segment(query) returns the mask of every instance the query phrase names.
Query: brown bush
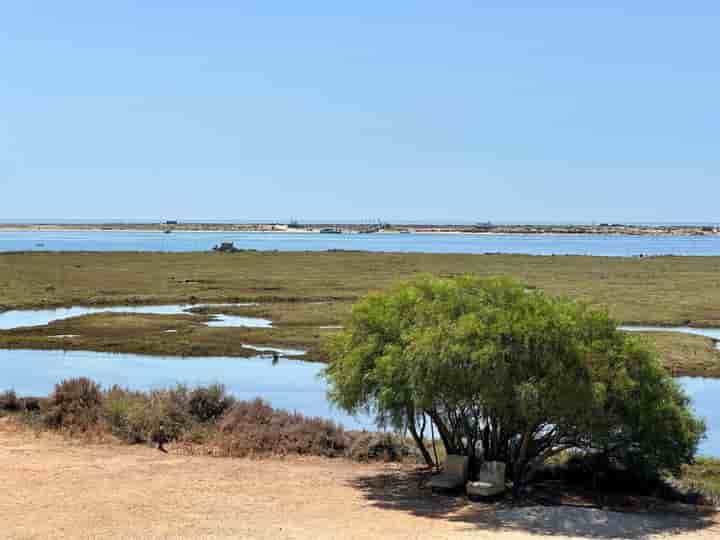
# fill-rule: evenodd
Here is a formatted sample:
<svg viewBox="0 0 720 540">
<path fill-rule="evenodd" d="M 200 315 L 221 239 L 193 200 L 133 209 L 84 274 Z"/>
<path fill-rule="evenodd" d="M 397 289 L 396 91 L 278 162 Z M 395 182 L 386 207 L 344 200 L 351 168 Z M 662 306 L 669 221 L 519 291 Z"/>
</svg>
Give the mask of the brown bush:
<svg viewBox="0 0 720 540">
<path fill-rule="evenodd" d="M 360 431 L 349 432 L 352 442 L 349 447 L 347 456 L 354 460 L 363 462 L 380 460 L 385 461 L 408 461 L 419 462 L 421 458 L 416 446 L 398 435 L 388 433 Z"/>
<path fill-rule="evenodd" d="M 346 455 L 351 441 L 342 429 L 332 422 L 275 409 L 262 400 L 238 402 L 226 394 L 223 386 L 215 385 L 190 390 L 184 386 L 147 392 L 134 391 L 115 386 L 103 393 L 99 385 L 86 378 L 64 380 L 57 385 L 51 396 L 43 402 L 36 400 L 33 404 L 43 403 L 41 414 L 26 415 L 28 421 L 35 419 L 46 427 L 91 435 L 110 434 L 128 443 L 165 443 L 177 441 L 188 450 L 224 456 L 283 455 L 295 454 L 337 457 Z M 0 396 L 1 403 L 13 404 L 19 400 L 8 392 Z"/>
<path fill-rule="evenodd" d="M 21 410 L 21 404 L 14 390 L 8 390 L 0 393 L 0 411 L 15 412 Z"/>
<path fill-rule="evenodd" d="M 227 395 L 225 387 L 219 384 L 213 384 L 208 386 L 195 388 L 190 392 L 188 402 L 189 412 L 197 421 L 204 422 L 214 421 L 221 417 L 235 402 L 234 398 Z"/>
<path fill-rule="evenodd" d="M 258 399 L 250 402 L 237 402 L 219 421 L 217 432 L 210 442 L 216 446 L 222 455 L 239 457 L 251 455 L 284 455 L 293 454 L 335 457 L 344 455 L 348 442 L 347 438 L 343 430 L 332 422 L 317 418 L 309 418 L 300 414 L 274 409 L 262 400 Z"/>
<path fill-rule="evenodd" d="M 165 443 L 182 438 L 186 432 L 192 431 L 195 422 L 190 412 L 190 394 L 185 386 L 179 385 L 172 389 L 154 390 L 148 393 L 128 390 L 115 386 L 105 393 L 103 401 L 103 419 L 113 435 L 131 444 L 147 442 Z"/>
<path fill-rule="evenodd" d="M 73 432 L 76 431 L 85 432 L 97 427 L 101 414 L 102 395 L 99 384 L 87 378 L 82 377 L 73 379 L 64 380 L 56 386 L 43 413 L 43 421 L 49 427 L 55 429 L 67 429 Z"/>
</svg>

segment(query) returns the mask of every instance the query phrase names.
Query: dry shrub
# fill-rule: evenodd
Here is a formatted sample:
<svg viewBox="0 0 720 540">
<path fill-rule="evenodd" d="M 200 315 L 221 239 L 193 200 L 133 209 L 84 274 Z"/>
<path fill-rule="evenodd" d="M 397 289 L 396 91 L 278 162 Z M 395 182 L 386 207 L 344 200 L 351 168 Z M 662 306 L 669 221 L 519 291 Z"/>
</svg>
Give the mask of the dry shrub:
<svg viewBox="0 0 720 540">
<path fill-rule="evenodd" d="M 17 412 L 29 412 L 31 413 L 40 411 L 42 406 L 48 403 L 48 398 L 26 397 L 18 397 L 13 389 L 0 393 L 0 412 L 16 413 Z"/>
<path fill-rule="evenodd" d="M 253 401 L 239 401 L 219 420 L 218 429 L 212 441 L 222 455 L 238 457 L 253 455 L 285 455 L 292 454 L 334 457 L 343 455 L 347 446 L 347 439 L 343 430 L 332 422 L 316 418 L 308 418 L 300 414 L 274 409 L 260 398 Z"/>
<path fill-rule="evenodd" d="M 43 422 L 52 429 L 66 429 L 72 432 L 87 432 L 96 427 L 101 417 L 102 394 L 99 385 L 88 378 L 82 377 L 64 380 L 60 384 L 56 384 L 43 413 Z"/>
<path fill-rule="evenodd" d="M 0 393 L 0 411 L 15 412 L 19 411 L 21 408 L 21 404 L 14 390 L 8 390 Z"/>
<path fill-rule="evenodd" d="M 357 431 L 348 433 L 352 441 L 348 450 L 348 457 L 356 461 L 366 462 L 378 460 L 387 461 L 418 461 L 420 457 L 416 447 L 401 436 L 389 433 Z"/>
<path fill-rule="evenodd" d="M 105 421 L 113 435 L 131 444 L 145 442 L 166 443 L 180 438 L 191 429 L 194 422 L 190 413 L 189 392 L 185 386 L 179 385 L 173 389 L 155 390 L 148 393 L 127 390 L 116 386 L 110 389 L 104 396 L 103 413 Z"/>
<path fill-rule="evenodd" d="M 234 398 L 227 395 L 224 385 L 218 384 L 215 384 L 204 387 L 197 387 L 190 392 L 188 403 L 189 407 L 189 412 L 197 421 L 204 422 L 214 421 L 221 417 L 226 411 L 232 407 L 235 402 Z"/>
<path fill-rule="evenodd" d="M 175 389 L 163 390 L 154 390 L 150 392 L 148 400 L 148 407 L 146 411 L 145 424 L 146 433 L 149 440 L 161 444 L 179 439 L 193 424 L 193 419 L 189 412 L 189 395 L 186 386 L 178 385 Z"/>
<path fill-rule="evenodd" d="M 147 395 L 140 392 L 136 392 L 114 386 L 105 394 L 103 402 L 103 415 L 106 425 L 114 436 L 130 444 L 142 443 L 147 441 L 145 420 L 148 403 Z"/>
</svg>

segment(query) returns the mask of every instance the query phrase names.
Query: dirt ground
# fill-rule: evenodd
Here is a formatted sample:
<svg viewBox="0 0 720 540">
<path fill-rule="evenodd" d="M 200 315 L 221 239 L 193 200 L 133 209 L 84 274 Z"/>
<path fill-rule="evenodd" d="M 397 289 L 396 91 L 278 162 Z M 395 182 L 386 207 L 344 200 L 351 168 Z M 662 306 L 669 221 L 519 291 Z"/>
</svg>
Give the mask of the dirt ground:
<svg viewBox="0 0 720 540">
<path fill-rule="evenodd" d="M 433 495 L 418 486 L 417 477 L 398 465 L 362 465 L 341 460 L 311 459 L 230 459 L 164 454 L 151 448 L 106 444 L 82 444 L 51 435 L 18 430 L 0 419 L 0 538 L 24 539 L 28 538 L 216 539 L 235 538 L 284 539 L 521 539 L 546 537 L 563 538 L 720 538 L 720 521 L 715 517 L 672 515 L 623 514 L 598 510 L 564 507 L 497 507 L 467 502 L 464 498 Z"/>
</svg>

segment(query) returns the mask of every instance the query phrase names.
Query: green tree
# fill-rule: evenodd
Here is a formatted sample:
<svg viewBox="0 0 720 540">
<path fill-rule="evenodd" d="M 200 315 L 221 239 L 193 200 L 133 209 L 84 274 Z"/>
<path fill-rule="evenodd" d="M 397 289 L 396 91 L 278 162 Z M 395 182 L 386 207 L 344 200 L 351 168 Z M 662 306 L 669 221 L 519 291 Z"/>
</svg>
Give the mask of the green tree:
<svg viewBox="0 0 720 540">
<path fill-rule="evenodd" d="M 330 385 L 329 398 L 345 411 L 372 413 L 378 424 L 408 429 L 428 464 L 434 463 L 424 443 L 427 424 L 436 428 L 447 452 L 507 462 L 518 490 L 549 457 L 568 448 L 589 451 L 622 461 L 649 475 L 664 470 L 677 471 L 682 464 L 692 460 L 705 426 L 691 414 L 687 397 L 661 366 L 656 354 L 638 338 L 617 330 L 617 324 L 607 313 L 564 298 L 555 298 L 504 278 L 484 279 L 472 276 L 445 279 L 423 276 L 385 293 L 371 294 L 354 306 L 348 326 L 329 345 L 331 361 L 325 373 Z"/>
</svg>

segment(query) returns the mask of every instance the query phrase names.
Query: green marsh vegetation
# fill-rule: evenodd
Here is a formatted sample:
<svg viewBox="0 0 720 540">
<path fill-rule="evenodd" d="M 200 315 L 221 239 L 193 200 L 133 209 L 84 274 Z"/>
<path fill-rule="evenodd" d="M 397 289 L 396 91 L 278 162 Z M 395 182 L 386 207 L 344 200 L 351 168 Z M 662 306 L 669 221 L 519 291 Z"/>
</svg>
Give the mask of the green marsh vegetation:
<svg viewBox="0 0 720 540">
<path fill-rule="evenodd" d="M 259 302 L 255 307 L 223 308 L 223 312 L 270 318 L 274 328 L 207 328 L 203 319 L 180 316 L 100 314 L 54 323 L 47 327 L 0 331 L 0 347 L 27 348 L 56 348 L 196 356 L 250 356 L 256 353 L 242 347 L 242 343 L 306 349 L 308 359 L 327 360 L 321 343 L 348 319 L 353 303 L 370 291 L 386 290 L 398 281 L 422 272 L 447 277 L 471 272 L 481 276 L 506 275 L 553 295 L 565 295 L 607 309 L 619 322 L 635 324 L 720 326 L 720 257 L 693 257 L 609 258 L 602 257 L 499 255 L 416 254 L 340 252 L 144 253 L 32 253 L 0 254 L 0 309 L 41 308 L 77 305 L 118 305 L 228 302 Z M 720 355 L 709 338 L 650 332 L 646 338 L 657 345 L 667 367 L 677 374 L 720 376 Z M 73 338 L 48 338 L 54 335 L 78 335 Z"/>
</svg>

